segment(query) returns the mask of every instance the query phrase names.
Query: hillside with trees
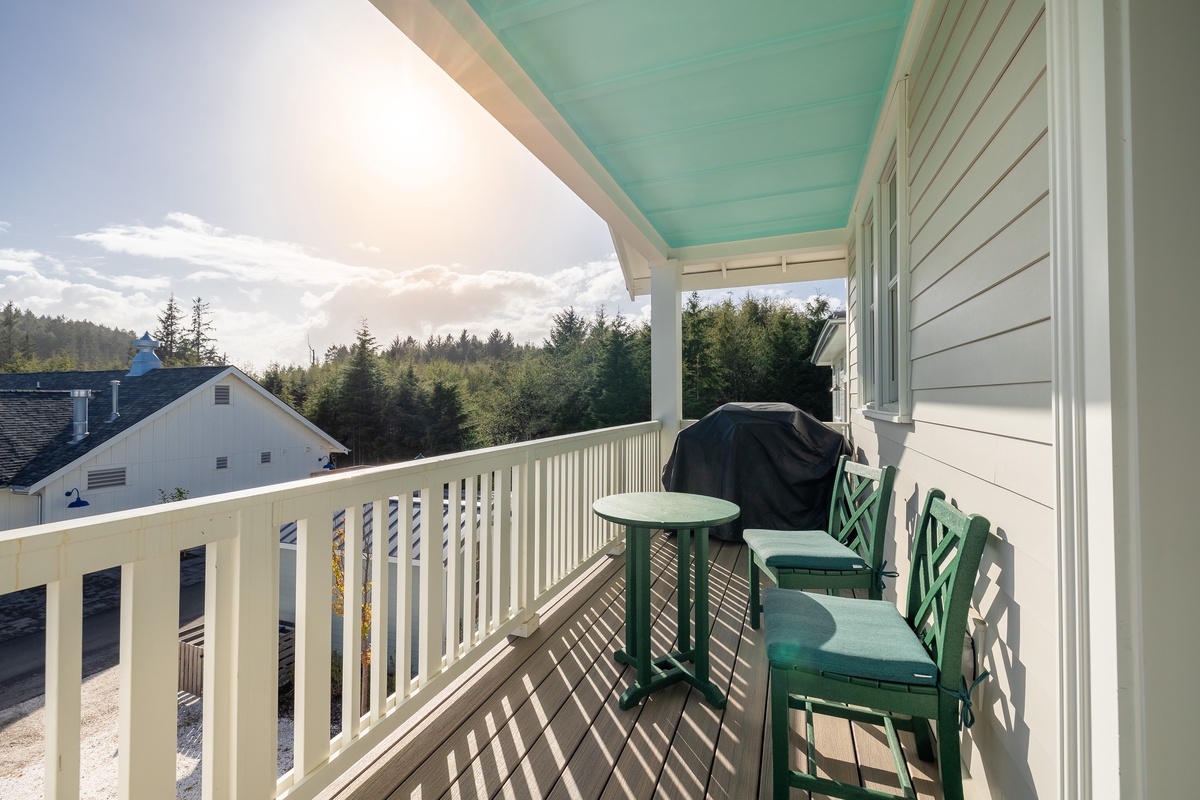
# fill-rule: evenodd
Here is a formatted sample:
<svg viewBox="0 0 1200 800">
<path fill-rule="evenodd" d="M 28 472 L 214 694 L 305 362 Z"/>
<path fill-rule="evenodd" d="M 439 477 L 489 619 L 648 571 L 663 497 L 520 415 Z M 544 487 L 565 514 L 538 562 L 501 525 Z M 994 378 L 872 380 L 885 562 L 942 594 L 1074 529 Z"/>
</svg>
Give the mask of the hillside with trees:
<svg viewBox="0 0 1200 800">
<path fill-rule="evenodd" d="M 381 347 L 363 320 L 352 344 L 329 347 L 322 362 L 307 367 L 271 365 L 256 377 L 268 389 L 352 449 L 339 465 L 380 463 L 522 441 L 647 420 L 650 413 L 650 326 L 602 311 L 588 317 L 568 308 L 556 315 L 548 337 L 539 345 L 519 345 L 497 329 L 482 340 L 464 330 L 459 336 L 396 339 Z M 704 306 L 694 293 L 686 302 L 683 315 L 684 417 L 698 418 L 722 403 L 733 401 L 788 401 L 824 420 L 830 418 L 829 370 L 810 364 L 811 351 L 832 308 L 824 297 L 801 309 L 778 300 L 752 296 Z"/>
<path fill-rule="evenodd" d="M 9 300 L 0 311 L 0 372 L 62 371 L 84 369 L 110 369 L 127 365 L 132 354 L 131 342 L 138 334 L 85 321 L 35 315 L 32 311 L 20 309 Z"/>
</svg>

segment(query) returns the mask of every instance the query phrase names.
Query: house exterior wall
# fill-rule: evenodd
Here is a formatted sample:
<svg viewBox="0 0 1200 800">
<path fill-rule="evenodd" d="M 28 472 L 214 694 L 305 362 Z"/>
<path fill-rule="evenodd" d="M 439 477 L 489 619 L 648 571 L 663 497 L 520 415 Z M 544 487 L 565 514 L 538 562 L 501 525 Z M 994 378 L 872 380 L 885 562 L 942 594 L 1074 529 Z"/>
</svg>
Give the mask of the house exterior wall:
<svg viewBox="0 0 1200 800">
<path fill-rule="evenodd" d="M 1052 412 L 1046 62 L 1046 32 L 1042 0 L 941 0 L 934 4 L 907 75 L 906 110 L 898 123 L 907 126 L 906 170 L 907 175 L 908 327 L 911 422 L 880 421 L 863 414 L 860 360 L 863 307 L 854 265 L 850 266 L 848 293 L 853 439 L 861 459 L 898 466 L 892 547 L 886 557 L 908 575 L 908 551 L 924 493 L 937 486 L 963 509 L 988 516 L 994 532 L 983 559 L 974 604 L 985 621 L 983 664 L 993 675 L 977 697 L 978 722 L 966 736 L 964 759 L 984 797 L 1054 797 L 1058 779 L 1058 662 L 1054 428 Z"/>
<path fill-rule="evenodd" d="M 0 531 L 29 526 L 39 524 L 39 510 L 40 502 L 37 496 L 16 495 L 6 490 L 0 490 Z"/>
<path fill-rule="evenodd" d="M 327 443 L 284 412 L 234 373 L 217 382 L 230 387 L 230 404 L 215 405 L 213 384 L 207 385 L 161 415 L 107 445 L 45 487 L 45 523 L 160 503 L 159 489 L 169 493 L 177 487 L 186 489 L 192 498 L 310 477 L 321 469 L 320 456 L 327 454 Z M 126 466 L 126 486 L 87 490 L 87 474 L 89 469 Z M 77 486 L 90 505 L 82 509 L 67 509 L 64 493 Z M 216 457 L 227 456 L 227 469 L 216 470 Z M 270 464 L 260 464 L 262 451 L 272 452 Z"/>
</svg>

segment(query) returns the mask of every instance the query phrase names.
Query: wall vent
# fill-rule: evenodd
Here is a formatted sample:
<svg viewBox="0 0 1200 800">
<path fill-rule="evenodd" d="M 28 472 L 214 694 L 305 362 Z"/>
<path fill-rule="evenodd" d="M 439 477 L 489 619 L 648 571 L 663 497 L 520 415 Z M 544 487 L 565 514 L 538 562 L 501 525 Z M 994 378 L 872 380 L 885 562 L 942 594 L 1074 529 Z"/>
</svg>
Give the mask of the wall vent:
<svg viewBox="0 0 1200 800">
<path fill-rule="evenodd" d="M 228 456 L 216 456 L 216 469 L 220 470 L 228 468 Z"/>
<path fill-rule="evenodd" d="M 263 451 L 260 456 L 260 464 L 268 464 L 272 462 L 272 455 L 271 451 Z"/>
<path fill-rule="evenodd" d="M 230 405 L 230 385 L 216 385 L 214 388 L 214 401 L 216 405 Z"/>
<path fill-rule="evenodd" d="M 123 486 L 127 485 L 126 480 L 126 467 L 118 467 L 90 470 L 87 474 L 87 490 L 92 490 Z"/>
</svg>

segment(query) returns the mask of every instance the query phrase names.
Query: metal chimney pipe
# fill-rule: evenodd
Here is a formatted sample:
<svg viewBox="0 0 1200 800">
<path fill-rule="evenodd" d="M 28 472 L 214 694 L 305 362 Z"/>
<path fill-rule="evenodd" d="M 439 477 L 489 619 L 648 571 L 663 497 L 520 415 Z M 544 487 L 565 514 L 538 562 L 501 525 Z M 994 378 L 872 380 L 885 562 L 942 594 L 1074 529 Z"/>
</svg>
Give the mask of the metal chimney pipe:
<svg viewBox="0 0 1200 800">
<path fill-rule="evenodd" d="M 83 440 L 88 434 L 88 404 L 93 392 L 89 389 L 73 389 L 69 392 L 73 400 L 73 433 L 72 444 Z"/>
<path fill-rule="evenodd" d="M 110 383 L 111 388 L 112 410 L 110 415 L 106 421 L 111 423 L 112 422 L 119 418 L 118 399 L 118 391 L 121 382 L 118 380 L 112 380 Z"/>
</svg>

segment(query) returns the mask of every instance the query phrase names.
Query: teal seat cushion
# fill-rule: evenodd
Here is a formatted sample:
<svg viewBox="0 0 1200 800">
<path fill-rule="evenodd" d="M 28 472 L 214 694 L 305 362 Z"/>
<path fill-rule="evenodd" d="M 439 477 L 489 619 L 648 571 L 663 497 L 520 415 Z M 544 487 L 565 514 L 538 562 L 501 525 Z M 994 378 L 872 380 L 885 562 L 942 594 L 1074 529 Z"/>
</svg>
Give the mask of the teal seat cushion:
<svg viewBox="0 0 1200 800">
<path fill-rule="evenodd" d="M 768 658 L 773 666 L 899 683 L 933 686 L 936 681 L 936 666 L 913 631 L 894 605 L 889 602 L 811 594 L 794 590 L 767 588 L 764 597 L 765 630 Z"/>
<path fill-rule="evenodd" d="M 857 553 L 839 542 L 824 531 L 786 531 L 751 529 L 744 532 L 744 538 L 748 546 L 768 567 L 839 571 L 866 570 L 870 567 Z"/>
</svg>

